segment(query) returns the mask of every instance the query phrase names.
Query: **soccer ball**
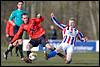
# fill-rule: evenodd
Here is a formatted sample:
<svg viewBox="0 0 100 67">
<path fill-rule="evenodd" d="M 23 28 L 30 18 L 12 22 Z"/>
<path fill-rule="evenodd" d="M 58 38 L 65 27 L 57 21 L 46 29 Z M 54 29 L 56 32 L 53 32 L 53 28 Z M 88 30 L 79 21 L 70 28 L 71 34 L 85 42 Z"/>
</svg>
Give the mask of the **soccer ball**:
<svg viewBox="0 0 100 67">
<path fill-rule="evenodd" d="M 37 56 L 37 54 L 32 52 L 32 53 L 29 54 L 29 59 L 31 60 L 35 60 Z"/>
</svg>

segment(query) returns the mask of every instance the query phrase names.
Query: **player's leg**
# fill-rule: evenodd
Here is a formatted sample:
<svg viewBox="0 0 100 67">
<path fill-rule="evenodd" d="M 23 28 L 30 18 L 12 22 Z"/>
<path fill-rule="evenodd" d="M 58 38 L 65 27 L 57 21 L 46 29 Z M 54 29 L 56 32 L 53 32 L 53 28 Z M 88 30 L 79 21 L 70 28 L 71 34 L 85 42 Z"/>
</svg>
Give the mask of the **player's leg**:
<svg viewBox="0 0 100 67">
<path fill-rule="evenodd" d="M 29 59 L 29 55 L 31 52 L 31 46 L 32 46 L 30 42 L 32 40 L 30 40 L 26 46 L 27 51 L 25 52 L 27 52 L 27 56 L 25 57 L 24 57 L 23 61 L 25 61 L 25 63 L 32 63 L 32 60 Z"/>
<path fill-rule="evenodd" d="M 46 48 L 49 50 L 54 51 L 56 48 L 50 45 L 51 44 L 46 44 Z M 56 54 L 62 58 L 65 58 L 65 55 L 61 54 L 62 53 L 58 53 Z"/>
<path fill-rule="evenodd" d="M 46 44 L 48 43 L 48 40 L 45 35 L 42 35 L 39 39 L 39 43 L 44 47 L 43 52 L 44 52 L 44 56 L 46 56 L 47 52 Z"/>
<path fill-rule="evenodd" d="M 18 46 L 16 46 L 15 49 L 16 56 L 19 56 L 18 51 L 18 49 L 19 51 Z"/>
<path fill-rule="evenodd" d="M 31 39 L 28 44 L 28 45 L 27 49 L 28 47 L 27 56 L 29 59 L 29 55 L 31 52 L 31 47 L 37 47 L 39 44 L 38 40 L 35 40 Z"/>
<path fill-rule="evenodd" d="M 65 62 L 66 64 L 70 64 L 72 61 L 72 53 L 67 53 L 66 58 L 67 58 Z"/>
<path fill-rule="evenodd" d="M 65 62 L 66 64 L 70 64 L 72 61 L 72 56 L 73 50 L 73 46 L 72 45 L 68 47 L 67 50 L 66 52 L 65 50 L 66 54 L 66 58 Z"/>
<path fill-rule="evenodd" d="M 11 49 L 10 54 L 12 57 L 12 51 Z M 12 38 L 11 36 L 9 42 L 10 42 Z"/>
<path fill-rule="evenodd" d="M 44 45 L 42 46 L 45 47 L 44 51 L 44 55 L 47 61 L 47 52 L 46 48 L 49 50 L 54 50 L 50 48 L 53 47 L 49 45 L 48 42 L 48 41 L 45 35 L 44 35 L 39 38 L 40 40 L 40 44 Z"/>
<path fill-rule="evenodd" d="M 18 48 L 20 53 L 21 59 L 22 61 L 24 59 L 23 48 L 23 43 L 22 39 L 18 39 Z"/>
<path fill-rule="evenodd" d="M 13 49 L 16 42 L 12 43 L 14 44 L 9 44 L 8 48 L 6 50 L 3 54 L 4 58 L 7 60 L 8 53 L 11 52 L 12 55 L 12 49 Z M 9 36 L 8 38 L 8 42 L 10 42 L 12 40 L 13 36 Z"/>
<path fill-rule="evenodd" d="M 10 53 L 12 57 L 12 49 L 10 52 Z"/>
<path fill-rule="evenodd" d="M 26 46 L 27 50 L 27 57 L 24 57 L 25 64 L 26 63 L 32 63 L 32 61 L 33 60 L 29 59 L 29 55 L 31 52 L 31 48 L 32 44 L 31 43 L 31 39 Z"/>
<path fill-rule="evenodd" d="M 47 53 L 46 48 L 51 51 L 54 51 L 56 48 L 50 45 L 45 35 L 44 35 L 39 39 L 41 39 L 41 43 L 43 46 L 44 47 L 45 47 L 44 53 L 46 57 Z M 62 54 L 60 53 L 59 53 L 56 54 L 62 58 L 66 57 Z"/>
<path fill-rule="evenodd" d="M 27 54 L 27 58 L 29 58 L 29 54 L 31 53 L 31 45 L 30 41 L 27 45 L 27 50 L 28 48 Z"/>
<path fill-rule="evenodd" d="M 15 47 L 11 44 L 9 44 L 8 48 L 6 50 L 3 54 L 4 57 L 7 61 L 7 57 L 9 52 L 13 50 L 12 49 Z"/>
<path fill-rule="evenodd" d="M 20 35 L 17 41 L 18 41 L 18 48 L 20 53 L 21 59 L 22 61 L 24 56 L 23 54 L 22 43 L 23 45 L 22 35 L 24 34 Z M 18 32 L 19 28 L 19 26 L 15 25 L 14 28 L 14 35 Z"/>
<path fill-rule="evenodd" d="M 17 40 L 12 44 L 15 45 L 15 50 L 16 48 L 17 47 L 18 49 L 17 45 L 18 47 L 18 41 Z M 17 53 L 16 49 L 15 51 L 16 55 Z"/>
<path fill-rule="evenodd" d="M 29 54 L 32 52 L 32 48 L 37 47 L 39 45 L 39 40 L 34 40 L 32 39 L 29 42 L 27 46 L 28 51 L 27 51 L 27 58 L 23 60 L 27 63 L 31 63 L 32 61 L 31 59 L 29 59 Z M 33 47 L 31 48 L 31 47 Z M 30 48 L 31 48 L 31 49 Z"/>
<path fill-rule="evenodd" d="M 59 53 L 61 49 L 61 47 L 57 47 L 56 50 L 52 51 L 49 53 L 48 53 L 46 57 L 47 57 L 47 60 L 52 57 L 56 56 L 58 52 Z"/>
<path fill-rule="evenodd" d="M 9 36 L 8 39 L 9 39 L 8 42 L 10 42 L 12 40 L 13 36 Z M 10 52 L 10 53 L 12 57 L 12 49 Z"/>
</svg>

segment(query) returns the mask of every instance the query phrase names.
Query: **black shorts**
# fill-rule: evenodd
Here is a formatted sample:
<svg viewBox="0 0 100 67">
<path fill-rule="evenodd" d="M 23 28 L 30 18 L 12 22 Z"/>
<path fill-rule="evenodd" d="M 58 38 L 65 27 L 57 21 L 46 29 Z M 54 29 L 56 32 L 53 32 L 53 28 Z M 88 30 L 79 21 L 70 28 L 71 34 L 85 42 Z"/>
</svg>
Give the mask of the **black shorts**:
<svg viewBox="0 0 100 67">
<path fill-rule="evenodd" d="M 20 26 L 15 25 L 14 28 L 14 35 L 17 33 L 20 27 Z M 23 32 L 21 35 L 20 34 L 18 39 L 22 39 Z"/>
<path fill-rule="evenodd" d="M 44 45 L 43 46 L 44 48 L 47 43 L 45 35 L 44 35 L 39 38 L 34 40 L 35 39 L 32 39 L 29 41 L 30 45 L 31 43 L 33 47 L 36 47 L 40 44 Z"/>
</svg>

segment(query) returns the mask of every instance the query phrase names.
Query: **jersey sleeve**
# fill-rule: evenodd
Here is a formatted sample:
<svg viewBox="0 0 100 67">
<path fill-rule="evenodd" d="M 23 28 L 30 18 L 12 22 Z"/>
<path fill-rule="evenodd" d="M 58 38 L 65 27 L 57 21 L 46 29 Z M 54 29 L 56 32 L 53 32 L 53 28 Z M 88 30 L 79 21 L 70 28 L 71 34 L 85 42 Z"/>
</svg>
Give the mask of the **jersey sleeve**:
<svg viewBox="0 0 100 67">
<path fill-rule="evenodd" d="M 44 18 L 42 16 L 39 18 L 32 18 L 31 17 L 30 22 L 36 25 L 40 25 L 40 23 L 44 21 Z"/>
<path fill-rule="evenodd" d="M 84 37 L 82 32 L 78 31 L 78 38 L 80 41 L 84 41 L 82 38 Z"/>
<path fill-rule="evenodd" d="M 15 15 L 15 11 L 13 11 L 10 16 L 9 19 L 11 21 L 14 19 Z"/>
<path fill-rule="evenodd" d="M 61 24 L 60 23 L 56 18 L 57 17 L 52 16 L 51 18 L 52 22 L 56 25 L 62 30 L 66 27 L 65 26 Z"/>
<path fill-rule="evenodd" d="M 44 17 L 40 16 L 40 22 L 43 22 L 44 21 Z"/>
<path fill-rule="evenodd" d="M 10 23 L 7 21 L 6 28 L 6 34 L 9 34 Z"/>
<path fill-rule="evenodd" d="M 6 26 L 6 34 L 8 34 L 10 36 L 14 36 L 13 30 L 14 28 L 12 24 L 8 21 L 5 23 L 7 23 Z"/>
<path fill-rule="evenodd" d="M 14 37 L 11 41 L 12 43 L 16 41 L 21 34 L 23 34 L 24 28 L 23 29 L 24 25 L 22 24 L 19 29 L 17 33 L 16 33 Z"/>
</svg>

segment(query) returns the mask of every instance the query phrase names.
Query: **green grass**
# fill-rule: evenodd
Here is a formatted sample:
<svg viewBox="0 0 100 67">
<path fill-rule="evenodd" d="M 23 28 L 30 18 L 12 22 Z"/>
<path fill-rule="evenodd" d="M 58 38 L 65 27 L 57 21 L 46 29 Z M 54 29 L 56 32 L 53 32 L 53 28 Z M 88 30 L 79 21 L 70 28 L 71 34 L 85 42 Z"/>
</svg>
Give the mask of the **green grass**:
<svg viewBox="0 0 100 67">
<path fill-rule="evenodd" d="M 5 60 L 3 57 L 3 50 L 4 52 L 7 47 L 1 46 L 1 66 L 99 66 L 99 53 L 90 52 L 86 53 L 74 53 L 72 59 L 73 57 L 73 60 L 71 64 L 65 64 L 63 59 L 58 56 L 52 58 L 48 60 L 45 60 L 43 52 L 37 52 L 38 55 L 36 60 L 31 63 L 25 63 L 25 62 L 20 60 L 20 57 L 16 57 L 15 50 L 14 48 L 13 51 L 13 56 L 10 56 L 10 53 L 8 56 L 8 60 Z M 23 54 L 26 56 L 26 53 Z"/>
</svg>

